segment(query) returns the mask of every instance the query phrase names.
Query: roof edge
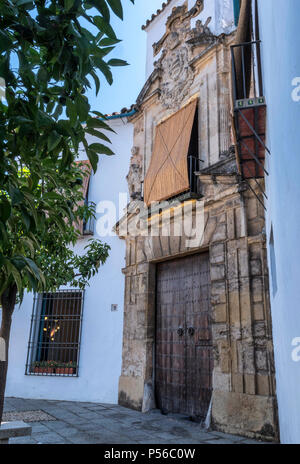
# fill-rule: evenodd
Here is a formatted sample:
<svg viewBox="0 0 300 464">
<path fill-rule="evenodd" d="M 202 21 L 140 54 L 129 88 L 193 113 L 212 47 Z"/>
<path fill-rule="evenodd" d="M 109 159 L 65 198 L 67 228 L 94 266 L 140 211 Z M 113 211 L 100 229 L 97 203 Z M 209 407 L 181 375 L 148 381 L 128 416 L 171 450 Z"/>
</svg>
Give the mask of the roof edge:
<svg viewBox="0 0 300 464">
<path fill-rule="evenodd" d="M 167 0 L 167 1 L 162 3 L 162 5 L 161 9 L 158 9 L 156 13 L 152 14 L 151 18 L 147 20 L 145 24 L 143 25 L 142 25 L 141 29 L 144 30 L 161 14 L 172 1 L 173 0 Z"/>
</svg>

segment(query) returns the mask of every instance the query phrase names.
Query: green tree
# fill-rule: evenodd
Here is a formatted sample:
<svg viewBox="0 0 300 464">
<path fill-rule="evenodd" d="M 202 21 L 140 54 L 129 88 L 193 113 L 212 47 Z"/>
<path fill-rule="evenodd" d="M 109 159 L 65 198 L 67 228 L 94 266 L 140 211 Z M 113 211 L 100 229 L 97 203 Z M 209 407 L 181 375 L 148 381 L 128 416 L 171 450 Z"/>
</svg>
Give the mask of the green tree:
<svg viewBox="0 0 300 464">
<path fill-rule="evenodd" d="M 103 262 L 107 259 L 109 247 L 97 240 L 91 240 L 84 256 L 76 256 L 71 250 L 70 245 L 74 245 L 79 235 L 77 222 L 94 214 L 93 207 L 81 206 L 83 198 L 81 185 L 86 174 L 75 161 L 82 145 L 85 149 L 94 172 L 97 168 L 99 154 L 112 155 L 112 151 L 106 144 L 110 140 L 103 131 L 111 130 L 105 122 L 101 113 L 92 110 L 85 93 L 93 84 L 98 95 L 100 87 L 99 74 L 112 84 L 111 66 L 127 65 L 125 61 L 106 58 L 119 42 L 110 23 L 111 10 L 123 20 L 123 8 L 120 0 L 0 0 L 0 74 L 1 84 L 5 85 L 5 96 L 0 103 L 0 297 L 2 309 L 0 336 L 5 341 L 6 349 L 5 359 L 0 361 L 0 419 L 1 423 L 7 371 L 9 339 L 12 315 L 16 302 L 22 300 L 25 291 L 51 291 L 66 283 L 84 288 Z M 87 138 L 89 134 L 99 138 L 99 143 L 88 144 Z"/>
</svg>

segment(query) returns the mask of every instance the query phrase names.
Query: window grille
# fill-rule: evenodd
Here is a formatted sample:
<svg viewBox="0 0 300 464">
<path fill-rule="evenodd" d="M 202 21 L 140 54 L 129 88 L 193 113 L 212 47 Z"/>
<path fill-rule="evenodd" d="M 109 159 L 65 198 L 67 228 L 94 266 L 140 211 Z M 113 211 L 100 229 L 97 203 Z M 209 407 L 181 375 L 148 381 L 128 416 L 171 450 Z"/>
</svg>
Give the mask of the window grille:
<svg viewBox="0 0 300 464">
<path fill-rule="evenodd" d="M 34 299 L 26 367 L 25 375 L 64 376 L 78 377 L 80 347 L 83 305 L 84 292 L 76 290 L 64 290 L 53 293 L 49 293 L 35 294 Z"/>
</svg>

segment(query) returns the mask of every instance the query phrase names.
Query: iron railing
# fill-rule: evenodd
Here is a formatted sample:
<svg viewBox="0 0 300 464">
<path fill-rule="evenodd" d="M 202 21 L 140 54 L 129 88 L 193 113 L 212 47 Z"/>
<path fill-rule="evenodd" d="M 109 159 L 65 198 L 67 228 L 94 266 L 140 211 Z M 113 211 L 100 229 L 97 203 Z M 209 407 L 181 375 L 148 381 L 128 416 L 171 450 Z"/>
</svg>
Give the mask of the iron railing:
<svg viewBox="0 0 300 464">
<path fill-rule="evenodd" d="M 200 171 L 200 165 L 201 161 L 198 156 L 189 155 L 188 158 L 188 168 L 190 187 L 190 193 L 194 195 L 198 195 L 198 178 L 196 174 L 196 173 Z"/>
<path fill-rule="evenodd" d="M 25 375 L 62 376 L 74 377 L 78 376 L 81 333 L 84 292 L 77 290 L 65 290 L 54 293 L 35 294 L 34 300 L 29 340 Z"/>
<path fill-rule="evenodd" d="M 251 186 L 249 180 L 253 178 L 262 196 L 267 198 L 263 186 L 258 182 L 257 178 L 262 178 L 269 173 L 265 168 L 265 152 L 271 153 L 265 144 L 266 128 L 266 101 L 264 95 L 261 61 L 260 39 L 255 41 L 238 44 L 231 47 L 232 69 L 232 86 L 234 105 L 234 119 L 237 150 L 242 177 L 245 182 L 261 204 L 265 208 L 264 202 Z"/>
<path fill-rule="evenodd" d="M 243 100 L 252 99 L 259 99 L 264 98 L 264 94 L 261 61 L 261 52 L 260 48 L 261 40 L 256 40 L 258 41 L 247 42 L 231 46 L 232 70 L 233 92 L 233 96 L 235 103 Z"/>
</svg>

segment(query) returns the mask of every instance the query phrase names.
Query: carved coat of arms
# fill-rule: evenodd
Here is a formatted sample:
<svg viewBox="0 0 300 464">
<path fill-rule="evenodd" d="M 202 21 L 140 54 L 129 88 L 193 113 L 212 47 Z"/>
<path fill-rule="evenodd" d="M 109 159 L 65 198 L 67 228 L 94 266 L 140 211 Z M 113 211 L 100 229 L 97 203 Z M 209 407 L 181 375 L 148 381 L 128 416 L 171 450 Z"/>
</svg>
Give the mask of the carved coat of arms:
<svg viewBox="0 0 300 464">
<path fill-rule="evenodd" d="M 194 46 L 199 44 L 208 45 L 215 41 L 216 37 L 211 33 L 208 27 L 211 18 L 208 18 L 205 24 L 198 20 L 195 29 L 191 29 L 191 19 L 198 16 L 203 11 L 203 0 L 197 0 L 193 8 L 188 10 L 187 2 L 181 6 L 173 8 L 172 12 L 167 21 L 166 26 L 166 32 L 158 42 L 153 44 L 154 56 L 162 51 L 161 56 L 155 64 L 155 68 L 159 71 L 161 78 L 161 101 L 164 108 L 171 109 L 175 109 L 180 107 L 182 101 L 189 92 L 190 87 L 194 80 L 194 72 L 190 63 L 193 55 L 192 50 Z"/>
</svg>

